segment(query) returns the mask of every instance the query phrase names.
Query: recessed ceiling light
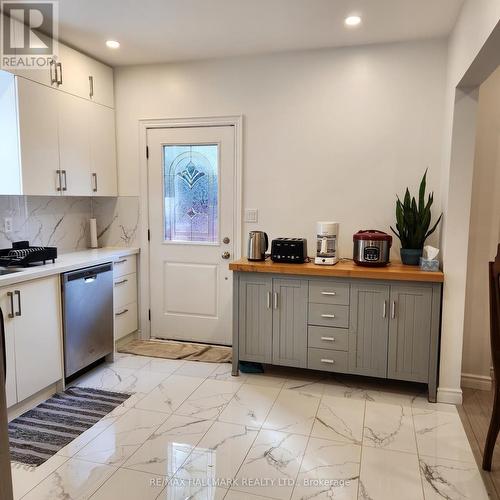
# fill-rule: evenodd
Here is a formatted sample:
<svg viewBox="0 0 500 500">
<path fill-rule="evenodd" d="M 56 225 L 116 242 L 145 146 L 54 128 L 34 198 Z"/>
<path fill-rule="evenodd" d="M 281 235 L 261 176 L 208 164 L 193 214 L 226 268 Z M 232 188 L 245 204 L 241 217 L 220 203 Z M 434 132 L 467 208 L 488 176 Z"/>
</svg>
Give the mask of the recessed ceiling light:
<svg viewBox="0 0 500 500">
<path fill-rule="evenodd" d="M 120 47 L 120 43 L 118 41 L 112 40 L 107 40 L 106 42 L 106 46 L 109 48 L 113 49 L 117 49 Z"/>
<path fill-rule="evenodd" d="M 361 22 L 361 17 L 356 15 L 351 15 L 346 18 L 344 22 L 345 22 L 345 25 L 350 26 L 358 26 Z"/>
</svg>

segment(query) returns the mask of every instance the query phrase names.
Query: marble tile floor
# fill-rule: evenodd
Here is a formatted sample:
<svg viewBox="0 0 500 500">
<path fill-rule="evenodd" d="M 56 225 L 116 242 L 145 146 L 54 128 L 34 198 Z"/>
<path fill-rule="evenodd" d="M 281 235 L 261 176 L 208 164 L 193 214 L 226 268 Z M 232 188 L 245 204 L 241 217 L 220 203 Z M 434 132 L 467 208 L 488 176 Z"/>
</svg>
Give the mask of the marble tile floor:
<svg viewBox="0 0 500 500">
<path fill-rule="evenodd" d="M 398 500 L 403 499 L 484 499 L 488 497 L 455 406 L 428 403 L 420 386 L 384 383 L 360 378 L 328 376 L 301 370 L 271 369 L 265 373 L 231 377 L 229 363 L 224 365 L 147 358 L 119 354 L 114 363 L 100 366 L 73 383 L 77 385 L 135 393 L 131 398 L 37 469 L 12 463 L 15 498 L 29 500 L 131 500 L 194 499 L 199 500 L 334 499 Z"/>
</svg>

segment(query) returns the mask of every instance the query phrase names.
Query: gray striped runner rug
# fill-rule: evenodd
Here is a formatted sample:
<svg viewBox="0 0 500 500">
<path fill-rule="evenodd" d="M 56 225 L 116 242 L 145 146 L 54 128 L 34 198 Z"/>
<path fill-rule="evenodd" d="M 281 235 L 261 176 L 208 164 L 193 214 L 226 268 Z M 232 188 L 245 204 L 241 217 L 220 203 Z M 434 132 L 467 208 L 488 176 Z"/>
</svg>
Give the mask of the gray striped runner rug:
<svg viewBox="0 0 500 500">
<path fill-rule="evenodd" d="M 9 435 L 11 460 L 36 467 L 42 464 L 61 449 L 72 441 L 82 433 L 90 428 L 110 412 L 129 398 L 130 394 L 118 393 L 88 388 L 74 387 L 56 395 L 15 419 L 9 425 Z"/>
</svg>

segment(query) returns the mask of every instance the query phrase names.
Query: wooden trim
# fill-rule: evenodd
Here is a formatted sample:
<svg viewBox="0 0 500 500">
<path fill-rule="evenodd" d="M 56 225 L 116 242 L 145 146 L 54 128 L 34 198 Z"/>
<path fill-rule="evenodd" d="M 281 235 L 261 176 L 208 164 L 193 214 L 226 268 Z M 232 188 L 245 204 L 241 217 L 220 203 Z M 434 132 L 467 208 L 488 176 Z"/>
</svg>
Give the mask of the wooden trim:
<svg viewBox="0 0 500 500">
<path fill-rule="evenodd" d="M 441 271 L 435 272 L 422 271 L 418 266 L 408 266 L 398 263 L 394 263 L 384 267 L 370 267 L 358 266 L 353 261 L 344 262 L 340 262 L 333 266 L 326 266 L 316 265 L 312 263 L 298 264 L 293 264 L 275 263 L 270 260 L 255 262 L 243 259 L 230 263 L 229 270 L 240 272 L 247 272 L 313 276 L 359 278 L 384 280 L 405 281 L 436 283 L 442 283 L 444 280 L 444 275 Z"/>
<path fill-rule="evenodd" d="M 492 387 L 492 379 L 490 376 L 486 376 L 467 373 L 462 373 L 461 378 L 461 388 L 479 389 L 478 390 L 490 391 Z"/>
</svg>

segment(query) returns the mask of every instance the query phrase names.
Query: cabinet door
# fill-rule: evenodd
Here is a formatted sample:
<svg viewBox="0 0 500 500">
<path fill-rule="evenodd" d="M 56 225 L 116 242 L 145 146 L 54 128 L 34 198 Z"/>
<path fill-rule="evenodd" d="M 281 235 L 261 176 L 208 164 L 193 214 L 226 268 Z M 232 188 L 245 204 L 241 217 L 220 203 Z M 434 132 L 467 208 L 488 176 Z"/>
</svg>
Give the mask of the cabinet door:
<svg viewBox="0 0 500 500">
<path fill-rule="evenodd" d="M 18 78 L 18 92 L 19 128 L 23 191 L 23 195 L 46 195 L 53 196 L 60 193 L 59 189 L 59 178 L 58 174 L 59 164 L 58 119 L 58 91 L 22 78 Z"/>
<path fill-rule="evenodd" d="M 114 93 L 113 72 L 112 68 L 94 60 L 91 60 L 89 74 L 92 78 L 92 91 L 91 100 L 102 105 L 112 108 L 114 108 Z"/>
<path fill-rule="evenodd" d="M 74 196 L 90 196 L 92 192 L 91 177 L 90 146 L 89 114 L 88 103 L 83 99 L 58 91 L 60 169 L 62 173 L 63 194 Z"/>
<path fill-rule="evenodd" d="M 60 83 L 58 86 L 59 89 L 70 94 L 86 99 L 90 99 L 90 92 L 89 73 L 91 65 L 90 58 L 73 49 L 62 44 L 59 44 L 59 54 L 58 61 L 60 65 L 58 69 L 58 76 Z"/>
<path fill-rule="evenodd" d="M 387 376 L 387 349 L 388 335 L 389 285 L 369 284 L 352 284 L 351 289 L 351 316 L 349 338 L 349 373 L 386 378 Z"/>
<path fill-rule="evenodd" d="M 307 367 L 307 320 L 308 298 L 308 281 L 291 279 L 273 279 L 273 355 L 272 364 L 304 368 Z"/>
<path fill-rule="evenodd" d="M 91 165 L 92 183 L 92 191 L 95 196 L 117 196 L 117 178 L 116 155 L 115 120 L 113 109 L 94 103 L 88 103 L 90 122 Z"/>
<path fill-rule="evenodd" d="M 20 163 L 19 158 L 19 141 L 17 121 L 17 101 L 16 78 L 14 75 L 0 70 L 0 160 L 1 170 L 0 195 L 18 195 L 22 194 Z"/>
<path fill-rule="evenodd" d="M 272 363 L 272 310 L 271 306 L 272 296 L 272 278 L 266 276 L 252 275 L 245 275 L 240 278 L 239 289 L 239 356 L 240 360 L 266 363 Z"/>
<path fill-rule="evenodd" d="M 391 317 L 389 331 L 388 378 L 418 382 L 427 382 L 429 374 L 429 357 L 431 326 L 432 292 L 431 287 L 394 285 L 391 288 Z"/>
<path fill-rule="evenodd" d="M 59 276 L 55 276 L 20 284 L 16 288 L 20 294 L 15 297 L 15 310 L 21 314 L 15 318 L 15 345 L 17 392 L 19 402 L 61 379 L 62 375 L 61 324 L 60 291 Z"/>
<path fill-rule="evenodd" d="M 15 341 L 15 337 L 14 318 L 9 317 L 12 312 L 13 308 L 11 299 L 9 295 L 10 290 L 5 288 L 0 290 L 0 308 L 4 319 L 5 335 L 6 367 L 6 395 L 7 407 L 10 407 L 18 402 L 17 394 L 16 381 Z"/>
</svg>

